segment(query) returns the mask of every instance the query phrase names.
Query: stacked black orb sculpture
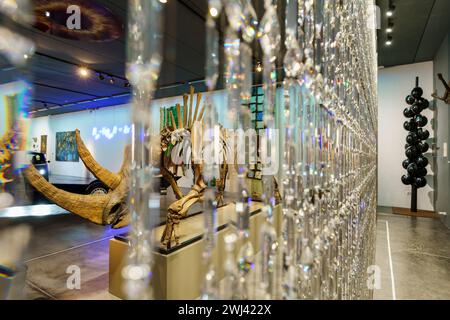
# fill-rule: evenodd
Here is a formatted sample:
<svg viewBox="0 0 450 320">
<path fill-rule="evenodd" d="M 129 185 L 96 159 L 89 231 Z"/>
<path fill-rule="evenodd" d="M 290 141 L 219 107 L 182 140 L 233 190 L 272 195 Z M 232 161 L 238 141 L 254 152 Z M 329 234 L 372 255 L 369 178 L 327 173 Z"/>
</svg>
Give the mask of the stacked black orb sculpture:
<svg viewBox="0 0 450 320">
<path fill-rule="evenodd" d="M 429 131 L 423 128 L 428 124 L 428 119 L 420 113 L 429 107 L 429 101 L 423 97 L 423 90 L 418 85 L 418 78 L 416 81 L 416 87 L 412 90 L 411 94 L 406 97 L 406 102 L 409 106 L 404 110 L 403 114 L 408 120 L 404 122 L 404 129 L 409 132 L 406 138 L 405 153 L 407 159 L 403 161 L 402 167 L 407 170 L 407 174 L 403 175 L 401 179 L 404 185 L 412 185 L 412 192 L 411 211 L 417 211 L 417 189 L 427 186 L 427 181 L 425 177 L 427 174 L 428 159 L 422 155 L 429 150 L 429 145 L 426 141 L 430 135 Z"/>
</svg>

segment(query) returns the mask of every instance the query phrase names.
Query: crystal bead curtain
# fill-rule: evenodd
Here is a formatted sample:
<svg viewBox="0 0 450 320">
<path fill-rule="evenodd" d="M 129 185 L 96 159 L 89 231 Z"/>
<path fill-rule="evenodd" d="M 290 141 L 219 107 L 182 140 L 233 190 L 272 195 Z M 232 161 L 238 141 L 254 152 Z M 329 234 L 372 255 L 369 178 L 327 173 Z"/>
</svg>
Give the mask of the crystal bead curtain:
<svg viewBox="0 0 450 320">
<path fill-rule="evenodd" d="M 229 266 L 231 259 L 227 257 L 227 278 L 237 280 L 237 286 L 224 294 L 226 298 L 303 299 L 354 299 L 369 298 L 371 293 L 366 285 L 367 269 L 373 262 L 374 248 L 376 197 L 376 156 L 377 115 L 375 34 L 371 20 L 374 1 L 292 0 L 264 0 L 264 13 L 259 22 L 251 1 L 227 0 L 210 0 L 207 24 L 206 81 L 211 91 L 220 73 L 217 61 L 219 39 L 215 22 L 223 10 L 228 22 L 224 37 L 225 73 L 225 86 L 228 96 L 228 111 L 237 130 L 250 129 L 246 121 L 247 111 L 244 106 L 254 65 L 248 62 L 256 43 L 261 47 L 263 67 L 261 84 L 265 94 L 264 111 L 265 137 L 261 137 L 264 145 L 271 137 L 271 132 L 277 131 L 281 148 L 281 161 L 276 177 L 280 183 L 282 199 L 278 206 L 275 200 L 275 189 L 269 174 L 263 175 L 263 198 L 266 221 L 259 231 L 261 252 L 255 252 L 249 240 L 248 215 L 249 199 L 245 178 L 247 167 L 244 163 L 238 166 L 236 210 L 238 217 L 238 235 L 244 243 L 236 258 L 236 269 Z M 279 238 L 273 226 L 273 213 L 278 207 L 282 209 L 282 229 Z M 254 284 L 248 275 L 255 266 L 259 270 Z M 278 57 L 283 41 L 285 46 L 284 57 Z M 284 93 L 281 101 L 276 98 L 280 87 Z M 281 30 L 283 22 L 285 31 L 282 39 Z M 280 15 L 280 8 L 285 8 L 284 15 Z M 228 238 L 227 247 L 232 247 Z M 280 83 L 280 64 L 282 68 Z"/>
<path fill-rule="evenodd" d="M 264 14 L 258 18 L 252 0 L 209 0 L 206 21 L 206 50 L 205 73 L 207 114 L 202 129 L 203 134 L 218 134 L 219 121 L 211 95 L 223 74 L 223 85 L 227 98 L 227 117 L 233 131 L 232 146 L 240 151 L 250 125 L 250 111 L 248 107 L 253 85 L 261 85 L 264 92 L 264 133 L 260 138 L 260 153 L 270 160 L 262 159 L 263 164 L 277 162 L 277 171 L 263 170 L 261 199 L 264 222 L 260 228 L 250 228 L 250 209 L 253 203 L 248 184 L 248 152 L 236 152 L 235 166 L 237 173 L 232 179 L 235 198 L 236 227 L 224 237 L 224 279 L 218 279 L 212 256 L 217 244 L 217 205 L 213 191 L 208 187 L 203 197 L 204 239 L 203 263 L 205 267 L 201 297 L 205 299 L 366 299 L 371 297 L 371 291 L 367 286 L 367 271 L 374 259 L 376 204 L 377 118 L 375 31 L 371 24 L 373 0 L 264 0 Z M 152 181 L 158 166 L 145 161 L 146 155 L 157 149 L 159 143 L 152 139 L 150 101 L 155 88 L 161 62 L 162 16 L 160 1 L 134 0 L 130 2 L 128 74 L 133 87 L 133 106 L 134 134 L 131 174 L 130 206 L 132 214 L 132 253 L 124 272 L 129 296 L 133 298 L 150 298 L 152 293 L 147 289 L 151 278 L 154 216 L 159 210 L 159 198 Z M 219 169 L 217 163 L 203 163 L 203 175 L 208 185 Z M 254 77 L 259 52 L 262 60 L 261 82 Z M 277 230 L 274 220 L 278 212 L 281 219 L 281 231 Z M 278 144 L 280 153 L 273 152 L 272 144 Z M 251 240 L 253 235 L 260 243 L 255 247 Z"/>
</svg>

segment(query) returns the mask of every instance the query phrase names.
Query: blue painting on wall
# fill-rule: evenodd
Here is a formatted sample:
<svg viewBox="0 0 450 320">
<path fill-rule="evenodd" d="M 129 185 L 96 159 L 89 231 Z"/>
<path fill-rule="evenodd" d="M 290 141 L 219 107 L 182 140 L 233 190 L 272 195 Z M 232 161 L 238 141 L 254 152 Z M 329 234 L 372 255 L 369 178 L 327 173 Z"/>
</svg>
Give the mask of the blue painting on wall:
<svg viewBox="0 0 450 320">
<path fill-rule="evenodd" d="M 73 162 L 79 162 L 79 155 L 77 150 L 76 135 L 75 131 L 68 132 L 56 132 L 56 161 Z"/>
</svg>

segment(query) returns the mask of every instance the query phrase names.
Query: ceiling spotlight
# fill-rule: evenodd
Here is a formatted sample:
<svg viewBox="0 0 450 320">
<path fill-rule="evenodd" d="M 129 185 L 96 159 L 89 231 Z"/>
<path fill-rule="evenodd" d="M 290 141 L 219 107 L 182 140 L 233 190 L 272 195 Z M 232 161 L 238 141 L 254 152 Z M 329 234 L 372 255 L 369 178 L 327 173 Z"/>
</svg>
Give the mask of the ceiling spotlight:
<svg viewBox="0 0 450 320">
<path fill-rule="evenodd" d="M 104 74 L 99 73 L 98 77 L 99 79 L 100 80 L 102 81 L 106 78 L 102 75 Z"/>
<path fill-rule="evenodd" d="M 114 78 L 112 77 L 111 76 L 109 80 L 110 84 L 114 84 L 115 82 Z"/>
<path fill-rule="evenodd" d="M 391 18 L 390 20 L 389 18 L 388 22 L 388 26 L 386 30 L 387 33 L 392 33 L 393 31 L 394 25 Z"/>
<path fill-rule="evenodd" d="M 386 13 L 387 17 L 392 17 L 394 15 L 395 7 L 395 6 L 392 1 L 389 1 L 389 5 L 388 10 Z"/>
<path fill-rule="evenodd" d="M 85 67 L 79 67 L 78 70 L 78 75 L 83 78 L 85 78 L 89 76 L 89 69 L 88 69 Z"/>
<path fill-rule="evenodd" d="M 263 70 L 262 64 L 260 62 L 257 64 L 256 71 L 259 73 L 261 73 Z"/>
<path fill-rule="evenodd" d="M 388 40 L 384 43 L 388 46 L 391 46 L 392 44 L 392 38 L 393 40 L 392 36 L 388 36 L 387 39 Z"/>
<path fill-rule="evenodd" d="M 160 3 L 166 4 L 168 1 L 169 0 L 159 0 Z"/>
<path fill-rule="evenodd" d="M 49 11 L 45 11 L 45 15 L 46 17 L 50 17 L 50 12 Z"/>
</svg>

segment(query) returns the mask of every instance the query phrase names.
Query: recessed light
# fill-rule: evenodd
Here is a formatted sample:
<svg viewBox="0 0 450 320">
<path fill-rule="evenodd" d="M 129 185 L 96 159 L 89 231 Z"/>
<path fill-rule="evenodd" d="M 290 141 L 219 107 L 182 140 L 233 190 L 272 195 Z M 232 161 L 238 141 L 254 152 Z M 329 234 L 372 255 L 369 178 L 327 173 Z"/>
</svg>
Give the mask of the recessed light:
<svg viewBox="0 0 450 320">
<path fill-rule="evenodd" d="M 387 17 L 392 17 L 394 14 L 395 8 L 396 8 L 392 0 L 390 1 L 389 2 L 388 11 L 386 13 Z"/>
<path fill-rule="evenodd" d="M 45 11 L 45 15 L 46 17 L 50 17 L 50 12 L 49 11 Z"/>
<path fill-rule="evenodd" d="M 393 40 L 392 36 L 388 36 L 387 39 L 388 40 L 384 43 L 388 46 L 391 46 L 393 42 Z"/>
<path fill-rule="evenodd" d="M 169 0 L 159 0 L 160 3 L 166 4 L 168 1 Z"/>
<path fill-rule="evenodd" d="M 89 69 L 88 69 L 85 67 L 79 67 L 77 72 L 80 77 L 85 78 L 89 76 Z"/>
</svg>

